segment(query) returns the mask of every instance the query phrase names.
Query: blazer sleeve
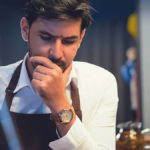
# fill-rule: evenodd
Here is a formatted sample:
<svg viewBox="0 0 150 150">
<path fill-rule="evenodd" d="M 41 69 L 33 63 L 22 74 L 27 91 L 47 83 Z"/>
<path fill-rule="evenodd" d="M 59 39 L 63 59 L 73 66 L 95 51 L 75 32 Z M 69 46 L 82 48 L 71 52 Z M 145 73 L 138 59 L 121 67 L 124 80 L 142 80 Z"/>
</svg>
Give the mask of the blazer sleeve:
<svg viewBox="0 0 150 150">
<path fill-rule="evenodd" d="M 103 93 L 100 97 L 99 99 L 100 103 L 96 106 L 94 116 L 92 120 L 91 119 L 87 126 L 87 124 L 83 124 L 79 119 L 78 117 L 73 125 L 65 136 L 55 141 L 49 143 L 49 145 L 52 149 L 57 150 L 108 150 L 115 150 L 116 148 L 115 134 L 116 126 L 116 115 L 118 103 L 118 98 L 117 87 L 115 78 L 114 78 L 110 80 L 112 81 L 108 81 L 108 86 L 106 86 Z"/>
</svg>

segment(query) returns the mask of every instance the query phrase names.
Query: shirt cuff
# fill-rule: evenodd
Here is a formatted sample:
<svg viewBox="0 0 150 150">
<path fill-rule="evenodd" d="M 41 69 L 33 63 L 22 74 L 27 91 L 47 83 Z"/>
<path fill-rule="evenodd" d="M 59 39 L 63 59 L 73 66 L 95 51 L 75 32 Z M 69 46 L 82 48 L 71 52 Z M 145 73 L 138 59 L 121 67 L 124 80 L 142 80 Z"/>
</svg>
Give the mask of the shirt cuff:
<svg viewBox="0 0 150 150">
<path fill-rule="evenodd" d="M 76 119 L 74 123 L 66 135 L 59 139 L 49 143 L 50 148 L 54 149 L 55 150 L 62 150 L 71 149 L 69 150 L 76 148 L 80 145 L 86 140 L 87 132 L 85 128 L 78 117 L 76 117 Z"/>
</svg>

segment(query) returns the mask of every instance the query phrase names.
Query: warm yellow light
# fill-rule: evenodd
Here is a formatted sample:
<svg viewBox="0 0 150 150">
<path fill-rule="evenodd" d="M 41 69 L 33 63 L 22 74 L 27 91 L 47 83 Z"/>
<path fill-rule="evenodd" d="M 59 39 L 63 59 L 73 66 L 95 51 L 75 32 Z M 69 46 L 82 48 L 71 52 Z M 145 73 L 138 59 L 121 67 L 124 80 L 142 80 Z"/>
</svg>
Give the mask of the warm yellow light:
<svg viewBox="0 0 150 150">
<path fill-rule="evenodd" d="M 132 13 L 129 17 L 127 23 L 127 30 L 131 35 L 133 38 L 137 38 L 138 34 L 138 28 L 137 30 L 138 26 L 137 28 L 138 24 L 137 26 L 138 23 L 137 18 L 137 14 L 136 13 Z"/>
</svg>

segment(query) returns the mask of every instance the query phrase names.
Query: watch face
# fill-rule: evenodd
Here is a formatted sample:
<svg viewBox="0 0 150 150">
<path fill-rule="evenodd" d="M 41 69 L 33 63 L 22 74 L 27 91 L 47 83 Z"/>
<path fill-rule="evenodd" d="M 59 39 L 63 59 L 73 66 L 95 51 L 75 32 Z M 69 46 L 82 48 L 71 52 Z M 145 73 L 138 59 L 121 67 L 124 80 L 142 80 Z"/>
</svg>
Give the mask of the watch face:
<svg viewBox="0 0 150 150">
<path fill-rule="evenodd" d="M 59 116 L 62 123 L 68 123 L 72 120 L 73 116 L 73 114 L 71 110 L 64 110 L 60 112 Z"/>
</svg>

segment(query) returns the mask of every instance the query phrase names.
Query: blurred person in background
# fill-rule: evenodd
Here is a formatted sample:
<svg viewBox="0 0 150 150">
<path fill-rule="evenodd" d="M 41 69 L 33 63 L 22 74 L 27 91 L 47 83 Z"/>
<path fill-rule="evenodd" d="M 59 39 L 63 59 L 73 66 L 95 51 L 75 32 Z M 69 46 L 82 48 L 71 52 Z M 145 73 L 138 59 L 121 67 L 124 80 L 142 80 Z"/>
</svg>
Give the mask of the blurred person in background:
<svg viewBox="0 0 150 150">
<path fill-rule="evenodd" d="M 125 63 L 121 66 L 121 74 L 123 78 L 126 82 L 129 87 L 130 95 L 131 106 L 132 116 L 132 121 L 140 121 L 139 116 L 138 109 L 139 111 L 139 106 L 138 89 L 138 84 L 137 79 L 138 81 L 137 74 L 137 69 L 136 65 L 138 64 L 136 64 L 137 58 L 137 51 L 135 47 L 133 46 L 132 46 L 128 48 L 126 54 L 127 59 L 126 59 Z"/>
<path fill-rule="evenodd" d="M 29 0 L 26 5 L 26 15 L 22 18 L 20 22 L 22 38 L 28 44 L 28 52 L 22 60 L 10 65 L 0 67 L 0 138 L 0 149 L 17 149 L 42 150 L 52 149 L 57 150 L 69 150 L 73 149 L 78 150 L 115 150 L 115 141 L 116 115 L 118 103 L 118 97 L 116 81 L 115 77 L 108 71 L 98 66 L 84 62 L 73 61 L 84 37 L 87 27 L 92 23 L 91 11 L 91 7 L 88 0 Z"/>
</svg>

